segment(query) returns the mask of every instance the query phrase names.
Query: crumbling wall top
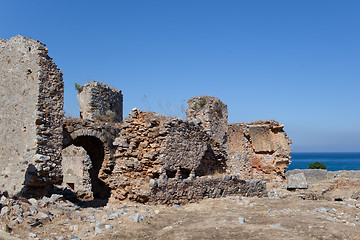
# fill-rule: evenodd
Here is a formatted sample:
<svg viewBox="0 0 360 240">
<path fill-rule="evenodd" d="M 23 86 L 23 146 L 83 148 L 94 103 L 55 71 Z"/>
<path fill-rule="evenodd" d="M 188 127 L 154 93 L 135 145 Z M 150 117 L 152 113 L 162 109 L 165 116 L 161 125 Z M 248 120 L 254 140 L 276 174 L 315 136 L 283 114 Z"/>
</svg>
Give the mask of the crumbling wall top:
<svg viewBox="0 0 360 240">
<path fill-rule="evenodd" d="M 186 110 L 186 114 L 187 120 L 192 121 L 196 120 L 201 121 L 204 128 L 209 135 L 212 136 L 213 140 L 221 144 L 226 144 L 227 140 L 228 124 L 228 116 L 227 105 L 223 103 L 220 99 L 210 96 L 201 96 L 199 97 L 193 97 L 188 100 L 188 107 Z"/>
<path fill-rule="evenodd" d="M 122 121 L 123 117 L 123 96 L 120 90 L 112 88 L 105 84 L 96 81 L 94 82 L 88 83 L 80 87 L 76 85 L 78 89 L 78 93 L 77 95 L 79 103 L 80 113 L 81 118 L 86 119 L 92 119 L 100 121 L 105 121 L 118 122 Z"/>
</svg>

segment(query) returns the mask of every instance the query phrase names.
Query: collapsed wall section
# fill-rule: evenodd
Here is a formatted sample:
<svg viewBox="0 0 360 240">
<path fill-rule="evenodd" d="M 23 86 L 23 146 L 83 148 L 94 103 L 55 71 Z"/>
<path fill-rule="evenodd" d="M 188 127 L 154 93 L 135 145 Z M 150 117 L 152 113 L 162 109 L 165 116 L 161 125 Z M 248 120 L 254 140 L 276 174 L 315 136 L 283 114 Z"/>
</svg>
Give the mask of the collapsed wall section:
<svg viewBox="0 0 360 240">
<path fill-rule="evenodd" d="M 78 86 L 78 92 L 77 96 L 79 104 L 81 118 L 86 119 L 92 119 L 102 121 L 120 122 L 123 118 L 123 96 L 120 90 L 110 87 L 105 84 L 96 81 L 94 82 L 85 84 L 81 87 Z"/>
<path fill-rule="evenodd" d="M 256 180 L 245 180 L 238 176 L 234 175 L 224 175 L 221 177 L 205 176 L 190 180 L 186 180 L 180 181 L 175 179 L 171 179 L 167 181 L 152 185 L 149 201 L 153 203 L 168 204 L 184 204 L 189 202 L 193 202 L 201 200 L 205 198 L 216 198 L 235 195 L 250 197 L 263 197 L 267 196 L 266 184 L 264 181 Z"/>
<path fill-rule="evenodd" d="M 62 140 L 63 96 L 63 84 L 61 71 L 47 54 L 48 51 L 44 44 L 29 38 L 17 36 L 7 40 L 0 40 L 0 139 L 0 182 L 1 190 L 13 195 L 20 193 L 24 185 L 28 187 L 40 187 L 57 182 L 61 179 L 60 162 L 61 158 Z"/>
<path fill-rule="evenodd" d="M 215 97 L 205 96 L 193 97 L 188 100 L 188 107 L 186 111 L 187 119 L 194 121 L 199 121 L 211 138 L 211 145 L 215 153 L 217 159 L 226 159 L 226 172 L 229 174 L 240 174 L 243 179 L 282 180 L 286 177 L 284 174 L 287 166 L 290 164 L 290 155 L 291 149 L 289 145 L 291 141 L 287 136 L 283 129 L 284 126 L 275 121 L 261 121 L 250 123 L 244 123 L 228 124 L 228 119 L 227 106 Z"/>
<path fill-rule="evenodd" d="M 78 119 L 65 119 L 65 131 L 64 146 L 74 145 L 83 146 L 89 155 L 92 163 L 96 159 L 89 148 L 82 141 L 91 136 L 101 140 L 106 147 L 100 170 L 96 176 L 111 189 L 111 195 L 112 199 L 122 200 L 127 199 L 134 201 L 170 204 L 194 201 L 208 197 L 217 197 L 231 195 L 260 196 L 266 195 L 265 182 L 260 180 L 267 180 L 268 173 L 261 172 L 258 176 L 254 169 L 256 157 L 260 154 L 275 153 L 279 148 L 275 141 L 282 141 L 280 136 L 273 137 L 270 131 L 281 132 L 282 128 L 273 123 L 255 123 L 246 125 L 238 124 L 234 127 L 227 125 L 228 129 L 222 133 L 228 140 L 224 142 L 217 137 L 215 128 L 207 127 L 199 120 L 187 121 L 177 118 L 173 118 L 150 112 L 143 112 L 133 108 L 128 118 L 120 123 L 115 123 L 99 121 L 86 121 Z M 218 154 L 220 150 L 225 151 L 224 155 Z M 78 178 L 75 182 L 82 187 Z M 218 114 L 219 110 L 209 115 Z M 239 167 L 242 161 L 244 166 Z M 250 179 L 262 179 L 254 181 Z M 83 163 L 82 167 L 86 167 Z"/>
<path fill-rule="evenodd" d="M 124 119 L 121 125 L 120 132 L 118 136 L 113 143 L 116 148 L 115 157 L 115 165 L 109 180 L 109 185 L 112 190 L 112 196 L 116 199 L 121 200 L 128 199 L 143 202 L 147 202 L 149 198 L 149 183 L 150 179 L 158 179 L 163 172 L 161 169 L 164 163 L 163 159 L 163 155 L 166 131 L 164 123 L 168 118 L 158 114 L 143 112 L 137 110 L 133 110 L 128 118 Z"/>
<path fill-rule="evenodd" d="M 186 117 L 188 121 L 201 121 L 202 125 L 207 133 L 211 136 L 214 141 L 222 145 L 226 144 L 227 140 L 228 124 L 228 116 L 227 105 L 217 98 L 209 96 L 202 96 L 198 97 L 193 97 L 188 100 L 188 106 L 186 110 Z"/>
<path fill-rule="evenodd" d="M 229 156 L 227 162 L 228 172 L 232 174 L 239 173 L 246 179 L 281 180 L 285 179 L 285 171 L 290 162 L 290 158 L 291 147 L 290 149 L 291 140 L 283 129 L 284 126 L 275 121 L 257 121 L 259 122 L 230 124 L 229 127 L 229 141 L 227 151 Z"/>
<path fill-rule="evenodd" d="M 115 155 L 115 166 L 109 181 L 112 189 L 114 198 L 119 200 L 128 199 L 143 202 L 152 201 L 153 197 L 152 186 L 158 185 L 163 186 L 168 182 L 172 182 L 192 181 L 202 176 L 209 175 L 218 174 L 225 171 L 224 166 L 224 162 L 216 158 L 210 144 L 210 138 L 200 125 L 196 123 L 176 118 L 172 118 L 149 112 L 143 112 L 135 110 L 130 113 L 130 118 L 124 120 L 121 126 L 119 137 L 115 140 L 114 144 L 117 148 Z M 178 187 L 174 182 L 168 188 Z"/>
<path fill-rule="evenodd" d="M 188 106 L 186 110 L 186 117 L 188 121 L 193 121 L 201 125 L 201 126 L 210 137 L 210 144 L 213 151 L 216 159 L 223 161 L 227 159 L 227 155 L 226 151 L 228 140 L 228 116 L 227 105 L 223 103 L 220 99 L 210 96 L 202 96 L 198 97 L 193 97 L 188 100 Z"/>
</svg>

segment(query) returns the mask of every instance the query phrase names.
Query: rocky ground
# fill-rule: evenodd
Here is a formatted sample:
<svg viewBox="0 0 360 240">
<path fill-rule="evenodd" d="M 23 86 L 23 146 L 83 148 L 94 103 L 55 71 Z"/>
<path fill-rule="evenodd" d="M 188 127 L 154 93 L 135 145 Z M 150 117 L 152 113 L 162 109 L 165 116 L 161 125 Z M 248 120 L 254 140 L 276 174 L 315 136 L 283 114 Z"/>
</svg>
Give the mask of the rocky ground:
<svg viewBox="0 0 360 240">
<path fill-rule="evenodd" d="M 49 198 L 45 197 L 41 199 L 12 199 L 2 196 L 0 200 L 1 206 L 0 216 L 2 228 L 0 238 L 5 239 L 356 239 L 360 240 L 360 172 L 351 171 L 317 176 L 307 176 L 309 188 L 288 191 L 283 184 L 268 184 L 269 196 L 266 198 L 248 198 L 236 196 L 214 199 L 206 199 L 199 202 L 180 206 L 143 205 L 129 202 L 117 204 L 110 202 L 104 207 L 97 208 L 80 206 L 63 199 L 61 195 L 53 195 Z"/>
</svg>

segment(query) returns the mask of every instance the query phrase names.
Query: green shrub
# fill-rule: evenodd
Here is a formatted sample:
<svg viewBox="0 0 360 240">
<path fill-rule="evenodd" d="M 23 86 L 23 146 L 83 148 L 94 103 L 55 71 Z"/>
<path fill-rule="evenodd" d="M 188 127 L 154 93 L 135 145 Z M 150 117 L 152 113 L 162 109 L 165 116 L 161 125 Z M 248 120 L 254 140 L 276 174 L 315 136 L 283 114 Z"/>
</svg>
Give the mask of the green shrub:
<svg viewBox="0 0 360 240">
<path fill-rule="evenodd" d="M 200 107 L 201 109 L 206 103 L 206 99 L 202 97 L 201 97 L 198 102 L 198 104 Z"/>
<path fill-rule="evenodd" d="M 310 164 L 309 164 L 308 168 L 313 169 L 327 169 L 327 167 L 321 162 L 315 161 L 317 162 L 314 162 Z"/>
<path fill-rule="evenodd" d="M 82 90 L 82 86 L 80 84 L 76 83 L 75 84 L 75 88 L 79 94 Z"/>
</svg>

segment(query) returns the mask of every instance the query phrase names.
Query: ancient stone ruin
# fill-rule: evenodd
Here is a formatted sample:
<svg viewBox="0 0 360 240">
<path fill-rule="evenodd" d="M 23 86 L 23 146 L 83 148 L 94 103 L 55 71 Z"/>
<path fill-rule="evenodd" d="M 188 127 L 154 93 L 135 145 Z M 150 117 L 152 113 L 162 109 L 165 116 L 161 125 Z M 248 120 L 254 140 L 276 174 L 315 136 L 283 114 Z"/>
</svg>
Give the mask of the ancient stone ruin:
<svg viewBox="0 0 360 240">
<path fill-rule="evenodd" d="M 64 87 L 61 72 L 47 54 L 48 50 L 43 43 L 19 35 L 8 40 L 0 40 L 0 143 L 0 186 L 2 192 L 6 191 L 12 195 L 20 194 L 26 187 L 38 187 L 42 189 L 50 184 L 56 183 L 61 180 L 61 156 L 63 137 L 63 95 Z"/>
<path fill-rule="evenodd" d="M 121 91 L 117 89 L 112 88 L 102 83 L 95 81 L 91 83 L 88 83 L 80 87 L 78 85 L 78 93 L 77 95 L 79 103 L 80 113 L 80 117 L 84 119 L 96 119 L 102 121 L 107 121 L 118 122 L 122 121 L 123 117 L 123 97 Z"/>
<path fill-rule="evenodd" d="M 1 156 L 0 190 L 11 195 L 35 193 L 44 194 L 55 189 L 73 192 L 78 200 L 109 199 L 113 201 L 127 200 L 167 204 L 180 204 L 210 197 L 218 197 L 230 195 L 263 196 L 267 195 L 266 182 L 273 181 L 283 181 L 285 170 L 290 161 L 291 141 L 283 130 L 284 126 L 275 121 L 260 121 L 252 123 L 243 123 L 229 124 L 227 106 L 215 97 L 203 96 L 189 99 L 186 120 L 133 109 L 127 118 L 123 119 L 123 100 L 121 91 L 98 82 L 77 86 L 81 118 L 63 118 L 63 84 L 61 72 L 48 56 L 45 45 L 31 39 L 18 36 L 7 40 L 0 40 L 0 90 L 1 100 L 0 104 Z"/>
<path fill-rule="evenodd" d="M 243 123 L 229 124 L 229 139 L 227 148 L 228 158 L 228 171 L 231 173 L 236 173 L 241 172 L 245 179 L 252 179 L 273 180 L 282 181 L 285 177 L 285 171 L 290 162 L 290 154 L 291 150 L 290 146 L 291 140 L 283 130 L 284 126 L 275 121 L 272 120 L 268 121 L 260 121 L 249 123 Z"/>
</svg>

